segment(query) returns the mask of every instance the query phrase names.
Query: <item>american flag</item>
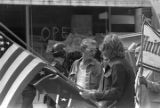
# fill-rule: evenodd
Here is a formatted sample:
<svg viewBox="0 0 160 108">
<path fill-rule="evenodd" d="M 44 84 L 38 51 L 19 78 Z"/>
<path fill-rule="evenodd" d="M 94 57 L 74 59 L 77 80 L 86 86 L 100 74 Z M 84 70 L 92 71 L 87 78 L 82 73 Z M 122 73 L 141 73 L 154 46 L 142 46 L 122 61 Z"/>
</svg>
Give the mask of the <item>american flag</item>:
<svg viewBox="0 0 160 108">
<path fill-rule="evenodd" d="M 40 70 L 44 67 L 46 63 L 41 59 L 37 57 L 17 44 L 11 40 L 7 38 L 7 37 L 4 33 L 0 31 L 0 108 L 5 108 L 12 107 L 12 105 L 16 99 L 20 94 L 25 87 Z"/>
</svg>

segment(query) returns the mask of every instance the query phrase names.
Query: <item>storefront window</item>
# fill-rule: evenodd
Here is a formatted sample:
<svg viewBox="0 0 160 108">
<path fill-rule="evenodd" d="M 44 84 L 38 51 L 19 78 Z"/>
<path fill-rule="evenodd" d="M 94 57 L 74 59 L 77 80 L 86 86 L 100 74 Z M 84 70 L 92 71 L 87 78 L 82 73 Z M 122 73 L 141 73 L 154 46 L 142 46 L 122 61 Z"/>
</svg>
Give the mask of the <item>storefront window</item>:
<svg viewBox="0 0 160 108">
<path fill-rule="evenodd" d="M 25 27 L 25 6 L 19 5 L 0 5 L 0 22 L 2 23 L 6 26 L 19 37 L 22 41 L 26 42 Z M 10 36 L 10 38 L 22 45 L 25 46 L 24 44 L 17 39 L 15 38 L 17 37 Z"/>
<path fill-rule="evenodd" d="M 131 33 L 135 32 L 135 9 L 137 8 L 121 7 L 113 7 L 79 6 L 51 6 L 35 5 L 31 5 L 26 8 L 28 6 L 24 5 L 1 5 L 0 8 L 0 21 L 3 23 L 15 33 L 19 37 L 38 53 L 44 57 L 50 57 L 46 54 L 48 51 L 48 45 L 54 44 L 54 42 L 60 41 L 69 44 L 73 48 L 69 48 L 68 51 L 72 51 L 74 49 L 78 49 L 77 47 L 81 39 L 86 37 L 91 36 L 96 39 L 99 44 L 102 40 L 104 35 L 110 32 L 122 33 L 126 33 L 130 32 Z M 72 40 L 78 41 L 76 42 L 72 42 Z M 47 58 L 47 60 L 52 60 L 49 58 Z"/>
</svg>

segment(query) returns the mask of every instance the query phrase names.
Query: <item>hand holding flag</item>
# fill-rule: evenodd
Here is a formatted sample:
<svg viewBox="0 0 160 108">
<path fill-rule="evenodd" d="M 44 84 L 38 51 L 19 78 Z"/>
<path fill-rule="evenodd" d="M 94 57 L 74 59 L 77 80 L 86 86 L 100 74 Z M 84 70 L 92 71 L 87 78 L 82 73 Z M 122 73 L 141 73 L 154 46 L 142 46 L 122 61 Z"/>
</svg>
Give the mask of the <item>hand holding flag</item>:
<svg viewBox="0 0 160 108">
<path fill-rule="evenodd" d="M 149 74 L 150 70 L 156 72 L 160 72 L 160 43 L 159 45 L 160 41 L 160 33 L 150 25 L 150 23 L 144 19 L 144 22 L 142 26 L 142 35 L 141 48 L 141 52 L 138 60 L 138 64 L 142 67 L 140 67 L 138 72 L 137 75 L 135 82 L 136 98 L 137 102 L 137 106 L 140 107 L 144 105 L 143 101 L 141 101 L 143 96 L 143 92 L 142 91 L 145 86 L 143 88 L 141 85 L 140 80 L 142 83 L 142 76 L 146 77 Z M 144 81 L 143 79 L 143 83 L 147 83 Z"/>
</svg>

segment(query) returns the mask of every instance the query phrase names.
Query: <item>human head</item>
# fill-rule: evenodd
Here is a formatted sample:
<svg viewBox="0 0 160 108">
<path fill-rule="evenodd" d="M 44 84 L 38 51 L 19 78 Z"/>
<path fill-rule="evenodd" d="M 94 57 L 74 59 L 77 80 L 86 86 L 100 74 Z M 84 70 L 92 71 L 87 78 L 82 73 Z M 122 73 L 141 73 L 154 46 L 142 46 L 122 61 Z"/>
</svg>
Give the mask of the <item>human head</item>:
<svg viewBox="0 0 160 108">
<path fill-rule="evenodd" d="M 84 56 L 87 57 L 94 57 L 97 49 L 97 42 L 94 40 L 90 38 L 86 38 L 82 40 L 81 45 L 80 45 L 83 56 L 84 58 Z"/>
<path fill-rule="evenodd" d="M 54 57 L 59 57 L 64 58 L 66 53 L 65 48 L 65 44 L 64 44 L 60 42 L 56 43 L 55 43 L 52 48 L 52 53 Z"/>
<path fill-rule="evenodd" d="M 115 59 L 116 58 L 124 58 L 125 57 L 125 53 L 124 48 L 122 43 L 116 34 L 108 34 L 110 35 L 106 35 L 100 48 L 101 51 L 104 59 L 111 60 Z"/>
</svg>

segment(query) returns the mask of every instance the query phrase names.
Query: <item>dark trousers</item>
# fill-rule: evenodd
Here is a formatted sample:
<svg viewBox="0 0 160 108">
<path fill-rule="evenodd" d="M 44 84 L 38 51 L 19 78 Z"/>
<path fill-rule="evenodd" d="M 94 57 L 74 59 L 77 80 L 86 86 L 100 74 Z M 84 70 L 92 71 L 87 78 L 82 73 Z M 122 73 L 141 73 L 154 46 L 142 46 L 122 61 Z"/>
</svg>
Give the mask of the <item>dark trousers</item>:
<svg viewBox="0 0 160 108">
<path fill-rule="evenodd" d="M 44 97 L 44 103 L 47 104 L 48 107 L 51 108 L 56 108 L 56 104 L 54 100 L 49 96 L 46 94 Z"/>
<path fill-rule="evenodd" d="M 30 85 L 28 85 L 24 90 L 22 93 L 22 108 L 33 108 L 33 101 L 36 95 L 36 90 L 34 86 Z"/>
</svg>

